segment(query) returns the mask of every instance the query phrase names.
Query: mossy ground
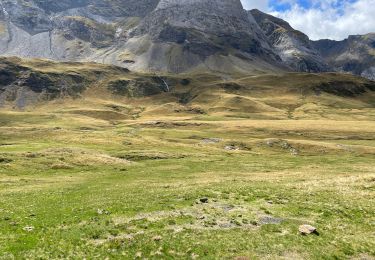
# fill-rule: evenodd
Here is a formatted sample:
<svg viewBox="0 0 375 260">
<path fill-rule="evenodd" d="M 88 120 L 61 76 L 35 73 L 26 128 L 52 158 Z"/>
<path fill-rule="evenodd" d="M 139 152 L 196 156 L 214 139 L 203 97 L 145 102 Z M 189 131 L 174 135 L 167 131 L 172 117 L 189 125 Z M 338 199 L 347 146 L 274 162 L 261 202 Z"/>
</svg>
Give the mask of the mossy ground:
<svg viewBox="0 0 375 260">
<path fill-rule="evenodd" d="M 160 118 L 154 122 L 155 115 L 128 119 L 73 113 L 56 109 L 45 109 L 32 112 L 0 112 L 0 259 L 95 259 L 132 259 L 137 258 L 162 259 L 372 259 L 375 255 L 375 202 L 375 122 L 364 118 L 360 121 L 310 120 L 264 120 L 204 115 L 200 116 Z M 302 236 L 297 232 L 300 224 L 311 224 L 318 229 L 319 235 Z M 199 202 L 203 198 L 208 198 L 208 203 Z"/>
</svg>

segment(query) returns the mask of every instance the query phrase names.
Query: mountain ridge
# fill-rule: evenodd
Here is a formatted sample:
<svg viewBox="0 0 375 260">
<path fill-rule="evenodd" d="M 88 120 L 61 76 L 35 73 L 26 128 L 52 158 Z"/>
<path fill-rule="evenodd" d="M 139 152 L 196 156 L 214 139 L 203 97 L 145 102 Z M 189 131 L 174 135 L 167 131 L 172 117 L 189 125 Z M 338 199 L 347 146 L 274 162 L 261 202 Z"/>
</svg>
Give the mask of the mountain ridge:
<svg viewBox="0 0 375 260">
<path fill-rule="evenodd" d="M 254 74 L 285 71 L 316 72 L 336 71 L 347 72 L 373 79 L 375 78 L 375 41 L 371 35 L 367 38 L 363 36 L 338 42 L 324 40 L 312 42 L 306 35 L 290 26 L 287 22 L 258 10 L 244 11 L 240 0 L 205 0 L 201 1 L 161 0 L 124 1 L 112 0 L 103 1 L 93 0 L 72 1 L 68 0 L 55 1 L 43 0 L 5 0 L 0 3 L 0 55 L 50 59 L 60 61 L 77 61 L 106 63 L 124 67 L 137 71 L 171 72 L 176 73 L 204 70 L 215 71 L 227 74 L 235 73 Z M 327 53 L 327 45 L 331 51 Z"/>
</svg>

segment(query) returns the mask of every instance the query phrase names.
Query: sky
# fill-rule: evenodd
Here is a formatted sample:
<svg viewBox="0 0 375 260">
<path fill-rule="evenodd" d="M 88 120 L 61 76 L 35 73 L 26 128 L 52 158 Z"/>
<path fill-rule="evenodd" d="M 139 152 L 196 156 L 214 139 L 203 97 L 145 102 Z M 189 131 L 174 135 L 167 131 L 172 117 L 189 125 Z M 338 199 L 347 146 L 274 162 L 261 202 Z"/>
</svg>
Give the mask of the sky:
<svg viewBox="0 0 375 260">
<path fill-rule="evenodd" d="M 375 32 L 375 0 L 241 0 L 246 10 L 255 8 L 281 18 L 289 22 L 291 26 L 307 34 L 312 40 L 325 39 L 341 40 L 346 38 L 350 35 L 363 34 Z"/>
</svg>

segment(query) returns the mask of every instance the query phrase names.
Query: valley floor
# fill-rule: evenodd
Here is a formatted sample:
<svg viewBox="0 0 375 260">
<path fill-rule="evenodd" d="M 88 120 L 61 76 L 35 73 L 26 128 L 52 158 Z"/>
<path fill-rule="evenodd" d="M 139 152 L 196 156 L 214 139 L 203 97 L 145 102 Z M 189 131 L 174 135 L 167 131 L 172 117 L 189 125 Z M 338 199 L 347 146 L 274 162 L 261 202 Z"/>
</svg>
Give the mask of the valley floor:
<svg viewBox="0 0 375 260">
<path fill-rule="evenodd" d="M 375 121 L 295 120 L 270 120 L 210 118 L 168 118 L 155 120 L 144 118 L 116 121 L 97 119 L 85 115 L 49 112 L 0 112 L 0 259 L 53 259 L 60 258 L 83 259 L 132 259 L 137 258 L 160 259 L 375 259 Z M 317 228 L 319 233 L 306 236 L 299 234 L 298 227 L 307 223 Z"/>
</svg>

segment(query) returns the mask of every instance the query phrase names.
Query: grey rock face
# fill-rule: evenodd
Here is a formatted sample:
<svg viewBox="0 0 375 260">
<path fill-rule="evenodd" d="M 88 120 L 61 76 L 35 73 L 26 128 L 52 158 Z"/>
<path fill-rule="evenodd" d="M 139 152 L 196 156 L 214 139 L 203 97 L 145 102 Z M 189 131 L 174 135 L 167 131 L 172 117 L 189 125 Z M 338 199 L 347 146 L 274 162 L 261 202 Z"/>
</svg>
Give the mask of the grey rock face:
<svg viewBox="0 0 375 260">
<path fill-rule="evenodd" d="M 317 72 L 328 71 L 329 67 L 325 62 L 318 52 L 311 44 L 308 36 L 292 28 L 288 23 L 283 20 L 264 13 L 258 10 L 253 10 L 249 12 L 255 19 L 267 37 L 269 43 L 276 51 L 284 62 L 294 70 L 304 72 Z"/>
<path fill-rule="evenodd" d="M 253 18 L 243 10 L 240 0 L 109 0 L 105 1 L 93 0 L 63 0 L 59 1 L 45 0 L 3 0 L 1 4 L 0 37 L 0 53 L 7 56 L 14 55 L 24 57 L 39 57 L 57 60 L 92 61 L 107 63 L 128 67 L 134 70 L 183 72 L 194 69 L 206 69 L 222 71 L 243 70 L 280 70 L 279 58 L 273 51 Z"/>
<path fill-rule="evenodd" d="M 80 13 L 84 13 L 108 18 L 111 20 L 120 17 L 120 18 L 132 16 L 137 16 L 142 17 L 146 15 L 150 12 L 154 10 L 160 0 L 92 0 L 58 0 L 60 1 L 52 0 L 33 0 L 34 4 L 41 9 L 50 14 L 55 13 L 65 12 L 71 10 L 79 10 Z"/>
<path fill-rule="evenodd" d="M 312 44 L 321 54 L 324 58 L 335 70 L 343 72 L 348 72 L 368 78 L 374 80 L 375 78 L 375 33 L 371 33 L 366 35 L 361 35 L 349 36 L 348 39 L 341 41 L 323 40 L 312 42 Z"/>
<path fill-rule="evenodd" d="M 375 81 L 375 66 L 372 67 L 367 69 L 361 73 L 361 76 Z"/>
<path fill-rule="evenodd" d="M 240 0 L 58 0 L 0 0 L 0 55 L 45 58 L 62 61 L 92 61 L 117 65 L 139 71 L 183 72 L 208 70 L 227 73 L 238 72 L 271 72 L 288 70 L 310 72 L 318 72 L 330 70 L 348 71 L 371 79 L 375 78 L 374 46 L 374 35 L 352 37 L 342 42 L 327 41 L 311 42 L 306 35 L 293 29 L 289 24 L 282 20 L 255 10 L 248 12 L 244 10 Z"/>
<path fill-rule="evenodd" d="M 116 30 L 121 30 L 122 23 L 126 23 L 127 15 L 144 15 L 149 11 L 156 7 L 158 0 L 124 1 L 105 1 L 83 0 L 74 1 L 70 0 L 53 1 L 51 0 L 34 0 L 30 1 L 14 0 L 1 0 L 0 5 L 0 53 L 7 56 L 35 57 L 59 60 L 93 60 L 92 56 L 100 49 L 112 47 L 116 34 Z"/>
<path fill-rule="evenodd" d="M 1 7 L 4 19 L 27 32 L 32 35 L 51 30 L 53 26 L 52 22 L 42 9 L 40 9 L 32 3 L 28 3 L 17 1 L 6 0 L 1 3 Z"/>
<path fill-rule="evenodd" d="M 160 45 L 159 48 L 165 48 L 167 53 L 172 51 L 177 54 L 174 58 L 180 64 L 186 61 L 190 61 L 182 67 L 171 69 L 176 72 L 205 63 L 208 58 L 220 55 L 223 56 L 234 55 L 241 58 L 246 62 L 255 57 L 260 58 L 265 61 L 277 65 L 280 60 L 268 44 L 263 34 L 253 19 L 250 19 L 239 0 L 161 0 L 155 11 L 151 12 L 141 23 L 133 33 L 132 37 L 148 37 L 152 43 Z"/>
</svg>

